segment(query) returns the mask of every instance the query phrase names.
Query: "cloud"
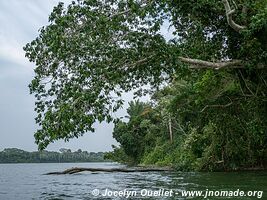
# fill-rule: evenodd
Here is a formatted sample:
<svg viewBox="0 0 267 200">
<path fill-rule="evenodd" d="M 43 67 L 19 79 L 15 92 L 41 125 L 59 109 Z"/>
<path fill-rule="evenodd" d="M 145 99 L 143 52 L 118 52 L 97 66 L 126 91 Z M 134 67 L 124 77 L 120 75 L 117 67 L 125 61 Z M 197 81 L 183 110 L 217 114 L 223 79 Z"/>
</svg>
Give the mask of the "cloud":
<svg viewBox="0 0 267 200">
<path fill-rule="evenodd" d="M 11 39 L 7 41 L 6 38 L 7 37 L 0 37 L 0 42 L 1 46 L 0 51 L 0 56 L 1 60 L 6 60 L 11 61 L 20 65 L 27 66 L 29 65 L 28 61 L 25 57 L 24 55 L 24 51 L 22 50 L 21 45 L 13 40 L 13 42 Z"/>
<path fill-rule="evenodd" d="M 23 48 L 26 44 L 35 38 L 38 34 L 38 29 L 44 25 L 48 24 L 48 16 L 51 11 L 55 5 L 57 5 L 58 1 L 54 0 L 49 1 L 37 0 L 20 1 L 16 0 L 11 0 L 7 1 L 0 1 L 0 22 L 1 26 L 0 37 L 0 60 L 6 60 L 11 61 L 18 64 L 22 66 L 31 66 L 26 58 L 25 59 Z"/>
</svg>

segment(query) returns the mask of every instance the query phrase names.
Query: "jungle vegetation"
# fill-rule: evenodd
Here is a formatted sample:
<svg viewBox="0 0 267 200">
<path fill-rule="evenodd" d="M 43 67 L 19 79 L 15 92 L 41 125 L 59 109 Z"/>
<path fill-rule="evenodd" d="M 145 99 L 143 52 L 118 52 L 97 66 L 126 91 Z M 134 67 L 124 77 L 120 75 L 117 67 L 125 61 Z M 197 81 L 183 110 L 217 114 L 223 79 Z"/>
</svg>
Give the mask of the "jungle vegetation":
<svg viewBox="0 0 267 200">
<path fill-rule="evenodd" d="M 267 0 L 202 0 L 198 1 L 188 0 L 78 0 L 67 6 L 62 3 L 55 7 L 49 17 L 49 25 L 41 28 L 38 37 L 24 47 L 28 59 L 36 65 L 34 77 L 30 85 L 30 92 L 36 96 L 36 122 L 40 127 L 35 134 L 36 142 L 42 150 L 52 142 L 61 139 L 68 140 L 94 130 L 93 125 L 96 121 L 115 122 L 115 127 L 113 132 L 114 138 L 122 145 L 107 156 L 133 163 L 172 165 L 184 170 L 226 170 L 255 167 L 266 167 L 267 159 L 267 77 L 266 69 L 267 61 Z M 151 102 L 132 102 L 128 110 L 128 121 L 114 118 L 112 114 L 123 106 L 122 94 L 134 90 L 137 97 L 150 93 Z M 163 33 L 171 31 L 171 38 L 167 38 Z"/>
<path fill-rule="evenodd" d="M 104 162 L 104 153 L 102 152 L 96 152 L 98 153 L 92 152 L 83 151 L 80 149 L 76 150 L 78 151 L 73 152 L 69 149 L 62 148 L 58 151 L 60 152 L 42 150 L 44 151 L 38 151 L 30 152 L 15 148 L 7 148 L 2 151 L 0 151 L 0 163 L 52 163 L 83 162 Z"/>
</svg>

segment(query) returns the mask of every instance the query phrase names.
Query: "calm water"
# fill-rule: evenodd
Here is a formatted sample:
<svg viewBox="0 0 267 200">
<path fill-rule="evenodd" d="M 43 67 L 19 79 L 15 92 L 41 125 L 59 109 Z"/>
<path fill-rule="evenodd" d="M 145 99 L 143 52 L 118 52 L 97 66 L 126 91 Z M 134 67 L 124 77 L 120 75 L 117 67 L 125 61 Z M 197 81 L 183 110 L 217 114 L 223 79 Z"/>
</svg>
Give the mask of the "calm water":
<svg viewBox="0 0 267 200">
<path fill-rule="evenodd" d="M 79 174 L 67 175 L 52 175 L 48 176 L 42 174 L 53 171 L 61 171 L 65 169 L 77 166 L 82 167 L 97 167 L 106 168 L 123 167 L 117 164 L 113 163 L 64 163 L 60 164 L 0 164 L 0 200 L 26 200 L 30 199 L 65 200 L 71 200 L 82 199 L 86 200 L 95 199 L 126 199 L 126 197 L 104 197 L 105 191 L 118 191 L 126 189 L 128 191 L 138 191 L 137 196 L 130 197 L 127 199 L 204 199 L 203 197 L 197 198 L 181 197 L 181 191 L 204 190 L 228 190 L 259 191 L 263 191 L 263 195 L 261 199 L 267 200 L 267 172 L 253 172 L 231 173 L 183 173 L 179 172 L 157 173 L 153 172 L 145 173 L 96 173 L 84 172 Z M 171 197 L 141 197 L 139 193 L 142 189 L 146 189 L 150 191 L 157 191 L 160 189 L 167 191 L 173 190 L 176 194 Z M 257 194 L 253 197 L 235 197 L 230 199 L 259 199 Z M 94 189 L 98 189 L 101 196 L 96 197 L 91 194 Z M 228 198 L 209 197 L 205 199 L 228 199 Z"/>
</svg>

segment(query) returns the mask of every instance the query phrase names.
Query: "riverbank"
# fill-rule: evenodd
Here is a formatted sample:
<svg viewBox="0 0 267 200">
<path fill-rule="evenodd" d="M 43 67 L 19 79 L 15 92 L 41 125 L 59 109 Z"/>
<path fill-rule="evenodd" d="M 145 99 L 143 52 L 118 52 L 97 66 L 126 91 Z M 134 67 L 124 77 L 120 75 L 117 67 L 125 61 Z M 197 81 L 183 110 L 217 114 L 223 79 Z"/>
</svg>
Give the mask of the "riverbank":
<svg viewBox="0 0 267 200">
<path fill-rule="evenodd" d="M 250 167 L 244 168 L 246 167 L 239 167 L 241 168 L 229 169 L 213 171 L 214 172 L 255 172 L 259 171 L 267 172 L 267 167 Z M 158 168 L 169 169 L 173 171 L 184 171 L 191 172 L 187 170 L 176 169 L 175 166 L 171 165 L 164 166 L 154 165 L 149 165 L 139 164 L 135 167 L 146 168 L 153 169 L 153 168 L 157 169 Z M 199 170 L 197 171 L 199 172 L 209 172 L 211 171 Z M 129 167 L 133 167 L 131 164 Z M 195 171 L 196 173 L 196 170 L 194 170 Z"/>
</svg>

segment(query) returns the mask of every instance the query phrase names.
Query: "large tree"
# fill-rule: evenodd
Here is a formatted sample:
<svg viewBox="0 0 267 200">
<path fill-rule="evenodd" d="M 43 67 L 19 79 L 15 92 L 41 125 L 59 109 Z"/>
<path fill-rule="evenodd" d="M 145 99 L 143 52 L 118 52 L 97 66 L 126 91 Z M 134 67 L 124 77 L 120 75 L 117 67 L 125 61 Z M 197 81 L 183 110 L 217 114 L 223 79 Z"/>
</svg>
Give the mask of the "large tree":
<svg viewBox="0 0 267 200">
<path fill-rule="evenodd" d="M 244 95 L 261 95 L 266 98 L 266 94 L 262 89 L 266 84 L 267 42 L 267 0 L 237 0 L 233 1 L 223 0 L 219 1 L 211 0 L 111 0 L 80 0 L 66 7 L 61 3 L 56 6 L 49 17 L 49 25 L 40 29 L 40 34 L 35 40 L 25 46 L 26 57 L 36 64 L 35 76 L 30 85 L 30 91 L 36 96 L 36 122 L 40 125 L 40 129 L 35 133 L 35 139 L 41 149 L 58 139 L 68 139 L 79 136 L 88 131 L 94 131 L 92 125 L 97 121 L 113 121 L 112 113 L 122 106 L 121 93 L 136 89 L 149 84 L 152 89 L 156 89 L 164 82 L 183 77 L 191 76 L 193 81 L 196 75 L 201 76 L 205 71 L 200 69 L 227 70 L 228 73 L 238 74 L 239 79 L 243 86 Z M 162 29 L 168 29 L 169 25 L 172 32 L 173 39 L 167 40 L 162 33 Z M 253 92 L 249 84 L 255 84 L 264 83 Z"/>
</svg>

